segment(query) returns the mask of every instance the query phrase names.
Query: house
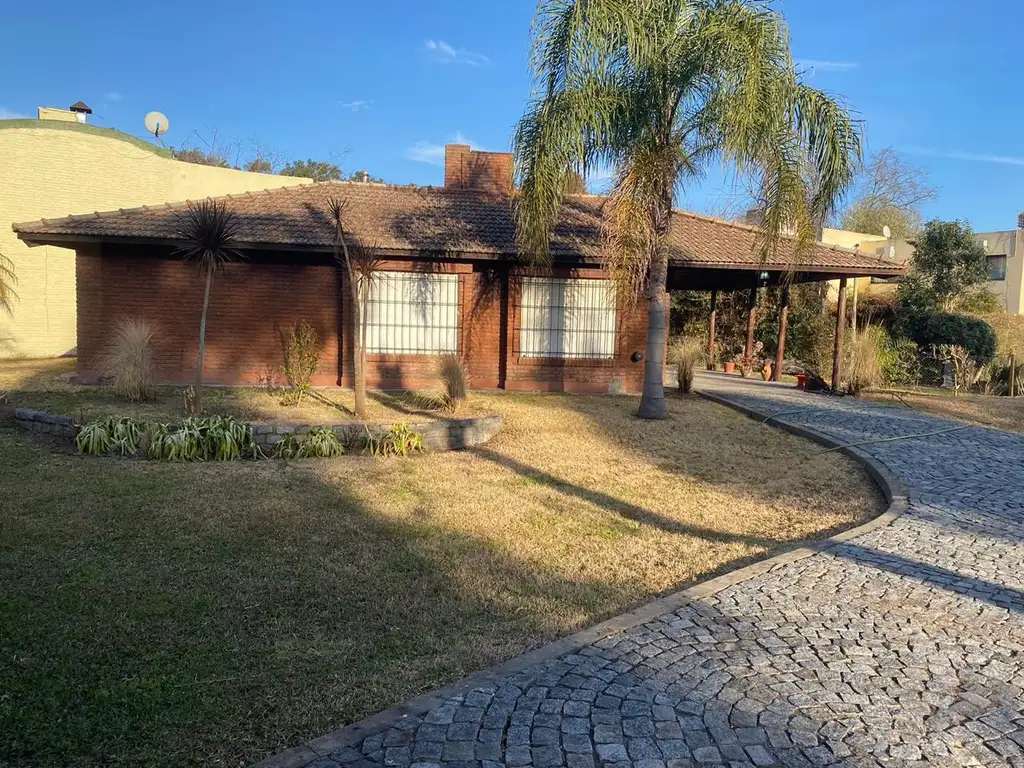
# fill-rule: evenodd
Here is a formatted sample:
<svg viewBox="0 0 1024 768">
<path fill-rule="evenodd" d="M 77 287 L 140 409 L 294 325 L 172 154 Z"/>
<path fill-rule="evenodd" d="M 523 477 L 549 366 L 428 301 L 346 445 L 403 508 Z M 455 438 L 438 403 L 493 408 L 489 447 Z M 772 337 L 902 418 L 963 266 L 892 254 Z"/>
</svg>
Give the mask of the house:
<svg viewBox="0 0 1024 768">
<path fill-rule="evenodd" d="M 988 275 L 987 290 L 995 296 L 1000 306 L 1012 314 L 1024 314 L 1024 212 L 1018 216 L 1017 229 L 975 233 L 975 238 L 985 249 L 987 256 Z M 823 229 L 821 242 L 853 249 L 901 264 L 909 265 L 913 258 L 914 244 L 906 239 L 887 239 L 881 236 L 835 229 Z M 895 293 L 896 280 L 891 277 L 860 278 L 857 282 L 857 288 L 861 295 L 889 296 Z"/>
<path fill-rule="evenodd" d="M 243 261 L 230 264 L 215 278 L 210 306 L 204 378 L 213 383 L 260 383 L 280 378 L 283 336 L 294 323 L 306 319 L 317 331 L 323 347 L 315 385 L 352 385 L 352 319 L 344 272 L 334 260 L 334 230 L 327 211 L 329 198 L 343 200 L 348 234 L 380 257 L 367 308 L 368 385 L 380 389 L 431 387 L 436 355 L 460 355 L 476 388 L 589 392 L 636 392 L 642 388 L 647 320 L 647 303 L 622 301 L 602 265 L 602 209 L 606 198 L 587 195 L 568 196 L 552 233 L 550 265 L 536 266 L 519 260 L 512 209 L 512 158 L 509 154 L 476 152 L 464 145 L 447 146 L 443 188 L 333 182 L 228 196 L 226 203 L 237 215 Z M 121 316 L 143 316 L 155 327 L 154 358 L 159 381 L 186 382 L 193 378 L 204 282 L 193 267 L 174 254 L 183 203 L 67 217 L 14 225 L 19 238 L 30 245 L 73 247 L 77 253 L 78 373 L 84 382 L 98 378 L 97 361 Z M 670 289 L 751 290 L 782 283 L 866 276 L 899 276 L 904 268 L 844 249 L 817 245 L 795 260 L 795 243 L 787 239 L 767 263 L 758 258 L 756 228 L 679 211 L 668 238 Z"/>
<path fill-rule="evenodd" d="M 57 356 L 76 353 L 76 299 L 74 250 L 52 245 L 30 251 L 11 231 L 11 222 L 180 200 L 190 198 L 311 183 L 308 179 L 274 176 L 180 162 L 171 158 L 169 151 L 121 132 L 88 124 L 89 106 L 79 102 L 66 109 L 39 107 L 39 119 L 0 119 L 0 253 L 14 264 L 17 299 L 11 303 L 11 314 L 0 311 L 0 358 Z"/>
</svg>

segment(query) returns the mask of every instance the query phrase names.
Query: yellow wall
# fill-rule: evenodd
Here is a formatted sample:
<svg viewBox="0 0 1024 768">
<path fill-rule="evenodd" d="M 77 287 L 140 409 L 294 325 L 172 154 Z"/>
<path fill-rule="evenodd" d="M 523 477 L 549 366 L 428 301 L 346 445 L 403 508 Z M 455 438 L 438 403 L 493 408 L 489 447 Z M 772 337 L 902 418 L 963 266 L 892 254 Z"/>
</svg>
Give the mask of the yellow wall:
<svg viewBox="0 0 1024 768">
<path fill-rule="evenodd" d="M 852 250 L 859 246 L 862 253 L 873 254 L 880 248 L 886 244 L 886 239 L 880 236 L 838 229 L 823 228 L 821 238 L 822 243 Z M 853 291 L 856 283 L 858 298 L 868 295 L 873 291 L 882 292 L 892 289 L 892 286 L 876 284 L 872 284 L 870 278 L 860 278 L 848 281 L 848 301 L 852 301 Z M 828 298 L 832 301 L 837 301 L 839 281 L 830 281 L 828 285 Z"/>
<path fill-rule="evenodd" d="M 12 315 L 0 311 L 0 357 L 45 357 L 74 353 L 76 342 L 75 251 L 49 246 L 28 247 L 14 236 L 11 223 L 69 215 L 309 183 L 307 179 L 259 174 L 174 161 L 133 139 L 111 131 L 67 123 L 21 120 L 0 122 L 0 251 L 15 265 L 17 299 L 12 304 Z"/>
</svg>

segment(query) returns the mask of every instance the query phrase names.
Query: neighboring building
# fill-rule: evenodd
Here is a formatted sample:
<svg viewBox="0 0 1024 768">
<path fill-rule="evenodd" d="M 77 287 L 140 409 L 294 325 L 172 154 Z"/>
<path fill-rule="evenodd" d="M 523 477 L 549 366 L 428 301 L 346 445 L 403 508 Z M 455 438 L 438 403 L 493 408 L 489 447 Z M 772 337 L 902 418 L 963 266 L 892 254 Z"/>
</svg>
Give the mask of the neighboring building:
<svg viewBox="0 0 1024 768">
<path fill-rule="evenodd" d="M 975 233 L 975 239 L 983 245 L 987 253 L 989 280 L 986 286 L 1006 311 L 1013 314 L 1024 314 L 1024 212 L 1018 218 L 1018 229 L 1001 231 Z M 892 239 L 887 241 L 885 237 L 842 230 L 823 229 L 821 241 L 825 243 L 853 249 L 899 264 L 908 264 L 913 260 L 914 248 L 913 242 L 903 239 Z M 857 287 L 860 295 L 893 295 L 897 279 L 876 277 L 857 280 Z M 830 284 L 830 295 L 834 296 L 836 286 Z"/>
<path fill-rule="evenodd" d="M 76 353 L 76 302 L 74 250 L 51 245 L 30 250 L 11 231 L 12 222 L 88 212 L 309 183 L 306 179 L 258 174 L 186 163 L 171 159 L 169 152 L 127 134 L 86 124 L 89 107 L 79 102 L 67 110 L 40 107 L 38 119 L 0 120 L 0 252 L 13 263 L 17 279 L 11 315 L 0 310 L 0 357 L 45 357 Z"/>
<path fill-rule="evenodd" d="M 352 320 L 345 275 L 334 259 L 334 232 L 326 207 L 331 197 L 345 201 L 348 235 L 375 249 L 380 258 L 367 307 L 367 383 L 379 389 L 408 389 L 435 385 L 435 356 L 454 353 L 466 363 L 472 387 L 590 392 L 637 392 L 643 385 L 647 303 L 621 304 L 602 262 L 602 196 L 568 196 L 552 234 L 550 267 L 526 266 L 519 260 L 511 202 L 512 156 L 447 146 L 444 188 L 334 182 L 243 195 L 228 200 L 239 222 L 239 243 L 246 260 L 227 265 L 215 278 L 210 303 L 204 376 L 211 383 L 257 383 L 280 378 L 283 336 L 298 321 L 307 320 L 324 343 L 315 385 L 352 385 Z M 120 316 L 144 316 L 154 328 L 154 362 L 159 382 L 187 382 L 193 379 L 204 282 L 193 267 L 173 254 L 182 206 L 160 206 L 20 224 L 15 227 L 21 240 L 42 246 L 65 245 L 77 249 L 79 376 L 82 381 L 96 380 L 98 359 Z M 668 238 L 670 289 L 748 290 L 792 279 L 799 282 L 871 275 L 901 275 L 903 268 L 837 248 L 815 245 L 797 263 L 793 240 L 786 239 L 768 262 L 759 258 L 756 228 L 678 211 Z"/>
</svg>

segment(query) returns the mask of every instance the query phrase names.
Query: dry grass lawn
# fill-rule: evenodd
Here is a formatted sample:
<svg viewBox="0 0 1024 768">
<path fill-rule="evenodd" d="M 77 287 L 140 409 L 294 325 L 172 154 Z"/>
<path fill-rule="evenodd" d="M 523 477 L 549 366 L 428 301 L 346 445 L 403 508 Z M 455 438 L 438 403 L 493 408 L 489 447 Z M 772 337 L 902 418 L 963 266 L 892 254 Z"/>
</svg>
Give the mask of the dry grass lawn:
<svg viewBox="0 0 1024 768">
<path fill-rule="evenodd" d="M 79 424 L 111 415 L 129 416 L 141 420 L 174 422 L 184 417 L 184 386 L 160 386 L 155 388 L 153 398 L 146 403 L 130 404 L 119 400 L 109 387 L 85 386 L 72 383 L 75 359 L 0 361 L 0 393 L 7 391 L 9 404 L 14 407 L 26 407 L 74 417 Z M 253 422 L 320 425 L 354 422 L 354 392 L 332 389 L 315 390 L 298 405 L 282 405 L 284 390 L 278 387 L 228 387 L 208 386 L 203 389 L 203 410 Z M 370 392 L 366 421 L 385 423 L 435 420 L 439 416 L 427 408 L 423 398 Z M 462 416 L 480 415 L 470 403 Z"/>
<path fill-rule="evenodd" d="M 883 392 L 872 392 L 867 396 L 871 399 L 893 404 L 902 404 L 929 414 L 970 423 L 1019 432 L 1024 431 L 1024 398 L 1014 398 L 967 394 L 954 396 L 950 393 L 937 394 L 927 393 L 910 393 L 900 392 L 898 399 Z"/>
<path fill-rule="evenodd" d="M 634 419 L 635 398 L 475 394 L 473 408 L 506 414 L 505 430 L 491 443 L 473 450 L 391 461 L 352 456 L 334 460 L 242 462 L 224 465 L 175 465 L 63 455 L 29 434 L 0 426 L 0 731 L 0 765 L 241 765 L 349 722 L 724 569 L 860 522 L 882 510 L 882 499 L 864 472 L 848 460 L 698 398 L 671 398 L 669 421 L 648 424 Z"/>
</svg>

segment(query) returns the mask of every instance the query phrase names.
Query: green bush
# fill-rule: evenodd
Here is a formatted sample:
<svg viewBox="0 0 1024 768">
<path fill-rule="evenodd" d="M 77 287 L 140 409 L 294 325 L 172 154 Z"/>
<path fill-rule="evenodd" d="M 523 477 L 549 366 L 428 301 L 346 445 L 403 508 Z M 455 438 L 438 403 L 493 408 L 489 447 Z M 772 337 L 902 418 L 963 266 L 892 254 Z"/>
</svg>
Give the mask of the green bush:
<svg viewBox="0 0 1024 768">
<path fill-rule="evenodd" d="M 252 425 L 221 416 L 211 416 L 202 418 L 194 417 L 186 418 L 180 426 L 161 424 L 152 425 L 150 432 L 149 458 L 168 461 L 230 461 L 242 458 L 257 458 L 261 453 L 255 441 Z"/>
<path fill-rule="evenodd" d="M 313 428 L 299 445 L 297 456 L 301 458 L 330 458 L 345 454 L 345 449 L 334 430 L 328 427 Z"/>
<path fill-rule="evenodd" d="M 921 348 L 948 346 L 963 347 L 978 366 L 986 365 L 996 355 L 997 341 L 996 333 L 990 324 L 978 317 L 940 312 L 920 315 L 910 320 L 907 325 L 907 335 Z"/>
<path fill-rule="evenodd" d="M 882 371 L 882 377 L 886 386 L 895 387 L 916 385 L 921 382 L 922 369 L 920 351 L 917 344 L 912 340 L 903 336 L 895 336 L 887 335 L 879 351 L 879 360 Z"/>
<path fill-rule="evenodd" d="M 90 422 L 81 427 L 76 437 L 76 448 L 80 454 L 96 456 L 116 452 L 122 455 L 133 455 L 137 452 L 145 426 L 129 418 L 108 417 Z"/>
</svg>

